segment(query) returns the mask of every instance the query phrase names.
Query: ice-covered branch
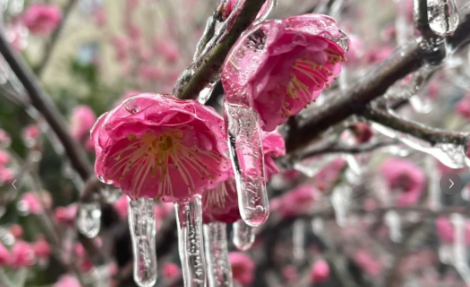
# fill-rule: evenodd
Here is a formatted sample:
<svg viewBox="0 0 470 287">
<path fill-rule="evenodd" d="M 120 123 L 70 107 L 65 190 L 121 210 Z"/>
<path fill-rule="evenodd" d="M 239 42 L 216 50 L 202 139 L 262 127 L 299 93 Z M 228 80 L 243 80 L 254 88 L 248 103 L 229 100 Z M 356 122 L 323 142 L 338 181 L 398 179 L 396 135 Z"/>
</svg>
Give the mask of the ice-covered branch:
<svg viewBox="0 0 470 287">
<path fill-rule="evenodd" d="M 196 99 L 199 93 L 219 71 L 229 51 L 243 31 L 252 23 L 265 1 L 266 0 L 253 0 L 249 1 L 245 1 L 239 15 L 236 19 L 231 27 L 214 47 L 203 57 L 201 57 L 188 68 L 188 74 L 180 78 L 176 86 L 182 87 L 175 92 L 177 92 L 176 96 L 181 99 Z"/>
<path fill-rule="evenodd" d="M 366 118 L 395 130 L 412 135 L 417 138 L 427 141 L 432 145 L 439 143 L 446 143 L 466 146 L 467 144 L 469 135 L 465 133 L 454 132 L 432 128 L 422 124 L 404 119 L 385 110 L 366 108 L 362 113 Z"/>
<path fill-rule="evenodd" d="M 426 51 L 421 48 L 418 42 L 411 42 L 406 45 L 398 49 L 375 69 L 368 74 L 363 80 L 349 90 L 329 100 L 322 106 L 306 118 L 299 121 L 299 125 L 293 132 L 289 133 L 286 139 L 286 147 L 288 153 L 293 153 L 303 148 L 316 139 L 320 138 L 321 134 L 330 127 L 339 123 L 354 114 L 361 113 L 368 103 L 384 94 L 390 86 L 410 73 L 417 70 L 425 64 L 423 60 L 426 56 Z M 461 8 L 460 17 L 460 23 L 453 35 L 445 38 L 450 48 L 454 50 L 470 41 L 470 35 L 468 32 L 470 28 L 470 3 Z"/>
</svg>

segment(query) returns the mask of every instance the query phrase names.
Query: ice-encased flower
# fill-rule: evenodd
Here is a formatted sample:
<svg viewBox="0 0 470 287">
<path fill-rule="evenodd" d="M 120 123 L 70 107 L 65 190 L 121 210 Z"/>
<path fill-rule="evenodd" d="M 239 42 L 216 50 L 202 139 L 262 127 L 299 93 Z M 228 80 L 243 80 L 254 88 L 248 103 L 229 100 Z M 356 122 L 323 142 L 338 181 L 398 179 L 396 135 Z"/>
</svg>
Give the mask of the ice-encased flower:
<svg viewBox="0 0 470 287">
<path fill-rule="evenodd" d="M 140 94 L 126 100 L 99 118 L 92 130 L 92 138 L 95 144 L 95 150 L 97 157 L 95 164 L 95 172 L 99 178 L 107 183 L 112 183 L 133 199 L 140 197 L 153 198 L 160 198 L 173 201 L 186 200 L 195 194 L 200 194 L 204 189 L 217 187 L 218 183 L 226 179 L 229 167 L 228 160 L 223 156 L 227 148 L 222 132 L 222 119 L 212 108 L 204 106 L 195 101 L 189 100 L 181 100 L 156 94 Z"/>
<path fill-rule="evenodd" d="M 344 35 L 338 28 L 334 19 L 317 13 L 286 18 L 282 20 L 270 20 L 254 26 L 245 32 L 232 49 L 223 66 L 222 73 L 222 81 L 225 91 L 225 100 L 229 103 L 253 108 L 259 116 L 261 128 L 266 131 L 272 131 L 279 125 L 284 123 L 287 118 L 298 113 L 307 105 L 316 99 L 324 88 L 329 86 L 339 73 L 341 69 L 340 63 L 345 60 L 345 51 L 335 41 L 339 39 L 347 40 Z"/>
</svg>

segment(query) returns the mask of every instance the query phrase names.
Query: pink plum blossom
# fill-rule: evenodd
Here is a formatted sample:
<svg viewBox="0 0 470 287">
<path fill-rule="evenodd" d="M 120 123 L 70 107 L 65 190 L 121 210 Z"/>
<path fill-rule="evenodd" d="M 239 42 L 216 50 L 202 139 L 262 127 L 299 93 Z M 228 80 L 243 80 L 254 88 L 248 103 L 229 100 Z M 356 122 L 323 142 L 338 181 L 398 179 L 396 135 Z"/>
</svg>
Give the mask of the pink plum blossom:
<svg viewBox="0 0 470 287">
<path fill-rule="evenodd" d="M 319 200 L 320 193 L 315 188 L 312 184 L 305 184 L 298 187 L 293 190 L 286 193 L 279 198 L 275 198 L 271 200 L 271 204 L 273 211 L 278 211 L 281 216 L 285 218 L 290 218 L 299 215 L 308 213 L 311 209 L 314 202 Z"/>
<path fill-rule="evenodd" d="M 71 126 L 70 128 L 72 137 L 79 141 L 83 140 L 85 137 L 89 136 L 90 131 L 93 125 L 96 120 L 96 116 L 93 110 L 89 106 L 81 105 L 74 108 L 71 114 L 70 119 Z"/>
<path fill-rule="evenodd" d="M 283 124 L 289 117 L 298 113 L 307 105 L 316 99 L 324 88 L 329 86 L 339 73 L 341 69 L 340 62 L 345 60 L 344 55 L 345 51 L 330 38 L 340 38 L 344 35 L 336 26 L 335 20 L 325 15 L 309 14 L 286 18 L 282 20 L 269 20 L 248 29 L 233 47 L 222 68 L 222 81 L 225 91 L 225 101 L 230 104 L 236 104 L 254 109 L 259 116 L 261 128 L 265 131 L 273 131 L 277 126 Z"/>
<path fill-rule="evenodd" d="M 80 283 L 79 282 L 74 276 L 67 274 L 62 276 L 61 276 L 57 282 L 52 286 L 54 287 L 81 287 Z"/>
<path fill-rule="evenodd" d="M 23 228 L 18 224 L 14 224 L 10 226 L 9 230 L 12 235 L 17 239 L 21 238 L 23 234 Z"/>
<path fill-rule="evenodd" d="M 383 266 L 379 261 L 372 257 L 370 253 L 366 250 L 365 249 L 361 249 L 355 253 L 354 258 L 355 262 L 367 273 L 373 276 L 377 276 L 382 272 L 383 268 Z"/>
<path fill-rule="evenodd" d="M 15 175 L 14 171 L 8 168 L 2 167 L 0 167 L 0 185 L 3 184 L 5 184 L 12 183 L 15 177 Z"/>
<path fill-rule="evenodd" d="M 253 261 L 249 256 L 244 253 L 238 252 L 230 252 L 229 255 L 229 260 L 231 265 L 232 271 L 233 280 L 244 286 L 250 285 L 254 279 L 253 276 L 255 265 Z"/>
<path fill-rule="evenodd" d="M 185 200 L 195 194 L 200 194 L 205 189 L 211 189 L 227 178 L 227 171 L 230 167 L 228 161 L 224 156 L 227 146 L 221 131 L 223 122 L 222 118 L 211 108 L 202 105 L 195 101 L 189 100 L 181 100 L 156 94 L 141 94 L 130 98 L 99 118 L 92 130 L 92 137 L 95 143 L 95 150 L 97 157 L 95 164 L 95 172 L 100 179 L 121 188 L 123 192 L 133 199 L 140 197 L 153 198 L 161 198 L 173 201 Z"/>
<path fill-rule="evenodd" d="M 175 63 L 179 60 L 181 56 L 180 56 L 178 48 L 173 44 L 170 41 L 166 40 L 156 39 L 154 45 L 154 50 L 157 55 L 159 55 L 164 58 L 166 62 L 171 63 Z"/>
<path fill-rule="evenodd" d="M 313 265 L 310 272 L 310 281 L 316 283 L 314 284 L 319 284 L 325 281 L 329 278 L 330 273 L 330 269 L 328 264 L 326 261 L 322 260 L 317 260 Z"/>
<path fill-rule="evenodd" d="M 66 207 L 57 207 L 55 210 L 54 216 L 57 222 L 60 224 L 71 227 L 75 225 L 75 218 L 77 210 L 77 206 L 76 204 L 72 204 Z"/>
<path fill-rule="evenodd" d="M 374 133 L 369 125 L 368 125 L 364 123 L 358 123 L 350 127 L 351 130 L 355 137 L 357 142 L 359 143 L 363 143 L 367 142 L 373 137 Z"/>
<path fill-rule="evenodd" d="M 397 205 L 404 206 L 408 206 L 414 204 L 419 200 L 426 183 L 426 178 L 422 170 L 412 162 L 405 159 L 397 158 L 389 158 L 383 162 L 380 169 L 388 187 L 389 187 L 391 191 L 396 190 L 400 193 L 397 201 Z"/>
<path fill-rule="evenodd" d="M 364 49 L 364 45 L 362 41 L 359 37 L 354 35 L 348 34 L 349 40 L 350 40 L 350 44 L 349 49 L 346 54 L 347 60 L 348 61 L 343 64 L 349 66 L 352 64 L 357 64 L 361 59 L 365 53 Z"/>
<path fill-rule="evenodd" d="M 181 277 L 181 268 L 177 265 L 173 263 L 165 263 L 162 268 L 162 276 L 168 280 L 175 280 Z"/>
<path fill-rule="evenodd" d="M 335 180 L 336 180 L 346 163 L 345 159 L 343 157 L 339 157 L 332 162 L 330 163 L 314 176 L 314 182 L 317 189 L 321 191 L 324 191 L 328 190 L 330 185 L 333 184 Z"/>
<path fill-rule="evenodd" d="M 51 33 L 61 21 L 62 15 L 60 10 L 57 6 L 53 5 L 32 4 L 28 7 L 23 16 L 23 21 L 24 25 L 28 28 L 31 33 L 42 36 L 45 36 Z"/>
<path fill-rule="evenodd" d="M 11 250 L 11 266 L 17 268 L 28 267 L 34 264 L 35 260 L 35 257 L 34 250 L 31 244 L 28 243 L 23 241 L 17 241 L 13 246 Z"/>
<path fill-rule="evenodd" d="M 33 147 L 37 142 L 41 134 L 41 130 L 40 130 L 39 126 L 35 125 L 30 125 L 24 128 L 22 133 L 23 139 L 28 147 Z"/>
<path fill-rule="evenodd" d="M 0 242 L 0 267 L 8 265 L 10 263 L 11 259 L 10 251 Z"/>
<path fill-rule="evenodd" d="M 99 7 L 93 11 L 93 15 L 95 23 L 97 26 L 101 27 L 105 25 L 107 20 L 105 9 L 101 7 Z"/>
<path fill-rule="evenodd" d="M 49 244 L 45 239 L 44 237 L 40 237 L 37 241 L 32 244 L 32 247 L 36 258 L 41 259 L 46 259 L 50 257 L 51 252 L 51 248 Z"/>
<path fill-rule="evenodd" d="M 147 64 L 144 64 L 140 66 L 139 71 L 139 76 L 144 79 L 148 80 L 152 80 L 155 81 L 161 79 L 163 73 L 157 68 Z"/>
</svg>

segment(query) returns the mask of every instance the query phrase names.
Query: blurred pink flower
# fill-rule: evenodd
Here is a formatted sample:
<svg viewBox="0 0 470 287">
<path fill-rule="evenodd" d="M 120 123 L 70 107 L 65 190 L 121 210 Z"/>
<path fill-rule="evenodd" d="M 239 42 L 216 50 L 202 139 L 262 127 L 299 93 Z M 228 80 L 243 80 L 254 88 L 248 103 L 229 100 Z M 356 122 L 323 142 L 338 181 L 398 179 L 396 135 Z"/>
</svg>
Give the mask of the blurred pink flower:
<svg viewBox="0 0 470 287">
<path fill-rule="evenodd" d="M 173 263 L 165 263 L 162 268 L 162 274 L 165 279 L 173 281 L 171 280 L 174 280 L 179 279 L 181 275 L 181 270 L 179 266 Z"/>
<path fill-rule="evenodd" d="M 304 184 L 286 193 L 278 198 L 273 198 L 271 201 L 271 206 L 273 211 L 278 211 L 282 217 L 286 218 L 295 217 L 295 216 L 308 213 L 312 208 L 313 203 L 319 200 L 320 193 L 315 188 L 312 184 Z"/>
<path fill-rule="evenodd" d="M 10 233 L 17 239 L 21 238 L 23 234 L 23 228 L 18 224 L 14 224 L 9 227 L 9 229 Z"/>
<path fill-rule="evenodd" d="M 41 130 L 40 130 L 39 126 L 35 125 L 30 125 L 26 127 L 25 127 L 22 132 L 23 139 L 28 147 L 31 147 L 35 145 L 41 134 Z"/>
<path fill-rule="evenodd" d="M 41 36 L 45 36 L 51 33 L 56 27 L 60 22 L 62 17 L 61 10 L 57 6 L 53 5 L 31 4 L 26 10 L 23 16 L 23 21 L 24 25 L 28 28 L 31 33 L 36 34 Z"/>
<path fill-rule="evenodd" d="M 355 253 L 354 258 L 355 262 L 362 268 L 362 270 L 369 274 L 373 276 L 377 276 L 382 272 L 383 268 L 383 266 L 378 260 L 374 259 L 368 251 L 364 249 L 361 249 Z"/>
<path fill-rule="evenodd" d="M 0 147 L 5 147 L 9 146 L 11 142 L 11 138 L 10 137 L 6 131 L 2 129 L 0 129 Z"/>
<path fill-rule="evenodd" d="M 20 202 L 22 206 L 25 210 L 26 211 L 31 214 L 38 214 L 42 213 L 42 207 L 37 196 L 34 192 L 28 192 L 23 194 L 21 199 Z"/>
<path fill-rule="evenodd" d="M 51 252 L 51 248 L 49 244 L 45 239 L 44 237 L 40 237 L 37 241 L 32 244 L 32 247 L 34 251 L 35 257 L 41 259 L 48 259 L 50 256 Z"/>
<path fill-rule="evenodd" d="M 449 219 L 445 216 L 441 216 L 436 219 L 436 231 L 439 238 L 442 243 L 447 244 L 451 244 L 454 242 L 455 238 L 454 230 L 454 226 Z M 470 222 L 466 222 L 465 233 L 465 239 L 467 246 L 470 246 Z"/>
<path fill-rule="evenodd" d="M 122 62 L 128 59 L 130 51 L 132 44 L 131 40 L 129 39 L 125 36 L 114 36 L 112 39 L 112 43 L 114 46 L 116 53 L 116 59 L 121 62 Z"/>
<path fill-rule="evenodd" d="M 3 167 L 0 167 L 0 185 L 3 184 L 7 184 L 13 182 L 13 181 L 15 177 L 15 173 L 11 169 Z"/>
<path fill-rule="evenodd" d="M 397 201 L 397 205 L 402 206 L 408 206 L 416 203 L 419 199 L 426 184 L 426 178 L 422 170 L 412 162 L 401 158 L 389 158 L 382 163 L 380 170 L 390 190 L 397 190 L 400 194 Z"/>
<path fill-rule="evenodd" d="M 139 67 L 139 76 L 144 79 L 156 81 L 161 79 L 163 73 L 159 69 L 148 64 L 144 64 Z"/>
<path fill-rule="evenodd" d="M 162 40 L 158 38 L 158 39 L 155 40 L 154 46 L 154 50 L 157 55 L 159 55 L 164 58 L 167 63 L 176 63 L 180 58 L 181 57 L 178 49 L 176 45 L 166 39 L 167 40 Z"/>
<path fill-rule="evenodd" d="M 329 86 L 339 73 L 341 69 L 340 62 L 345 60 L 343 49 L 330 39 L 343 37 L 342 33 L 336 26 L 335 20 L 325 15 L 312 14 L 286 18 L 282 20 L 269 20 L 248 29 L 236 43 L 233 47 L 223 66 L 221 79 L 226 93 L 224 100 L 230 103 L 252 108 L 259 114 L 261 128 L 266 131 L 273 131 L 277 126 L 283 124 L 289 117 L 298 113 L 307 105 L 316 99 L 324 88 Z M 321 28 L 319 22 L 325 24 Z"/>
<path fill-rule="evenodd" d="M 229 252 L 229 260 L 231 265 L 232 271 L 233 280 L 244 286 L 250 285 L 254 279 L 253 276 L 255 265 L 253 261 L 249 256 L 244 253 L 238 252 Z"/>
<path fill-rule="evenodd" d="M 5 167 L 6 164 L 8 164 L 10 157 L 8 153 L 2 150 L 0 150 L 0 168 L 3 167 Z"/>
<path fill-rule="evenodd" d="M 0 242 L 0 267 L 8 265 L 10 263 L 11 259 L 10 251 Z"/>
<path fill-rule="evenodd" d="M 339 157 L 330 163 L 314 176 L 314 182 L 317 189 L 321 191 L 325 191 L 329 189 L 330 185 L 334 183 L 335 179 L 336 180 L 346 163 L 345 159 L 343 157 Z"/>
<path fill-rule="evenodd" d="M 349 49 L 346 54 L 347 61 L 343 63 L 345 64 L 343 65 L 350 66 L 356 64 L 361 60 L 365 53 L 364 49 L 364 45 L 362 41 L 358 36 L 349 34 L 348 35 L 350 42 L 350 44 Z"/>
<path fill-rule="evenodd" d="M 284 279 L 288 282 L 292 282 L 297 280 L 298 278 L 298 273 L 296 267 L 292 265 L 288 265 L 282 269 L 282 275 Z"/>
<path fill-rule="evenodd" d="M 310 272 L 310 281 L 316 284 L 318 284 L 322 283 L 328 279 L 330 275 L 330 270 L 329 266 L 327 262 L 323 260 L 317 260 L 313 265 Z"/>
<path fill-rule="evenodd" d="M 222 118 L 211 108 L 202 105 L 195 101 L 189 100 L 181 100 L 156 94 L 140 94 L 123 102 L 111 111 L 101 116 L 95 124 L 92 130 L 92 137 L 95 143 L 95 150 L 97 157 L 95 164 L 95 171 L 98 177 L 121 188 L 124 193 L 134 199 L 138 197 L 156 198 L 161 197 L 165 200 L 173 201 L 184 200 L 195 194 L 201 193 L 205 189 L 211 189 L 227 178 L 228 161 L 223 155 L 227 147 L 221 131 L 223 122 Z"/>
<path fill-rule="evenodd" d="M 82 141 L 85 137 L 89 137 L 90 131 L 93 125 L 96 120 L 96 116 L 93 110 L 89 106 L 81 105 L 74 108 L 71 113 L 70 118 L 70 122 L 71 126 L 70 128 L 72 137 L 78 141 Z"/>
<path fill-rule="evenodd" d="M 6 24 L 5 35 L 8 41 L 15 50 L 20 51 L 21 51 L 26 48 L 28 42 L 27 39 L 28 34 L 27 29 L 24 25 L 22 20 L 20 19 L 13 19 Z"/>
<path fill-rule="evenodd" d="M 128 33 L 129 38 L 136 43 L 140 40 L 142 36 L 142 32 L 140 28 L 135 24 L 129 21 L 128 20 L 125 24 L 125 28 L 127 33 Z"/>
<path fill-rule="evenodd" d="M 263 147 L 266 178 L 268 180 L 274 175 L 280 172 L 273 159 L 274 158 L 280 157 L 285 155 L 285 145 L 284 140 L 280 133 L 276 130 L 269 133 L 263 131 L 262 137 L 262 141 Z"/>
<path fill-rule="evenodd" d="M 128 201 L 127 196 L 122 196 L 113 204 L 114 208 L 118 214 L 121 219 L 126 219 L 128 214 Z"/>
<path fill-rule="evenodd" d="M 67 275 L 62 275 L 59 279 L 53 286 L 54 287 L 81 287 L 80 283 L 79 282 L 74 276 L 66 274 Z"/>
<path fill-rule="evenodd" d="M 11 250 L 11 266 L 15 268 L 29 267 L 30 266 L 34 264 L 35 260 L 35 256 L 33 247 L 29 243 L 22 241 L 17 241 L 13 246 Z"/>
<path fill-rule="evenodd" d="M 95 24 L 100 27 L 104 26 L 106 24 L 107 18 L 105 9 L 103 7 L 99 7 L 93 11 L 93 15 Z"/>
<path fill-rule="evenodd" d="M 58 223 L 63 225 L 72 227 L 75 226 L 75 218 L 77 210 L 77 206 L 75 203 L 65 207 L 57 207 L 55 210 L 54 216 Z"/>
<path fill-rule="evenodd" d="M 458 114 L 467 119 L 470 119 L 470 95 L 467 95 L 459 101 L 455 108 Z"/>
</svg>

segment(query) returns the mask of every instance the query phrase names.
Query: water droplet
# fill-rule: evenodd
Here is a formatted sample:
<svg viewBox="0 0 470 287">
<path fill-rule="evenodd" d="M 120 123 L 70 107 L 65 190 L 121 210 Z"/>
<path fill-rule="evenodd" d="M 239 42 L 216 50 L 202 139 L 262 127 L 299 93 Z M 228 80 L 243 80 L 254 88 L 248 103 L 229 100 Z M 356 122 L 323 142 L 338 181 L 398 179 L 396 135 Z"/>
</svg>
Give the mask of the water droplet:
<svg viewBox="0 0 470 287">
<path fill-rule="evenodd" d="M 455 0 L 428 0 L 428 14 L 429 26 L 435 33 L 439 35 L 444 36 L 451 34 L 455 31 L 458 25 L 459 21 L 459 17 L 456 6 Z"/>
<path fill-rule="evenodd" d="M 387 226 L 389 230 L 389 234 L 391 241 L 395 242 L 396 243 L 401 242 L 402 237 L 401 228 L 401 222 L 399 214 L 395 211 L 394 210 L 390 210 L 385 214 L 384 219 L 384 221 Z"/>
<path fill-rule="evenodd" d="M 255 228 L 248 225 L 242 220 L 239 220 L 233 224 L 233 235 L 232 240 L 234 244 L 237 248 L 238 250 L 245 251 L 249 249 L 251 247 L 255 240 Z"/>
<path fill-rule="evenodd" d="M 202 235 L 202 219 L 201 196 L 197 195 L 189 202 L 175 203 L 175 208 L 177 217 L 178 231 L 178 237 L 179 253 L 182 266 L 182 271 L 184 282 L 184 286 L 189 287 L 206 287 L 206 262 L 203 248 Z"/>
<path fill-rule="evenodd" d="M 269 203 L 265 183 L 264 156 L 261 137 L 261 131 L 258 124 L 257 114 L 250 108 L 224 102 L 226 122 L 228 126 L 228 139 L 229 153 L 235 177 L 240 213 L 243 220 L 250 226 L 258 226 L 264 223 L 267 219 L 269 215 Z"/>
<path fill-rule="evenodd" d="M 294 259 L 297 264 L 301 264 L 304 261 L 306 252 L 305 251 L 305 238 L 306 226 L 305 221 L 301 219 L 296 219 L 293 225 L 293 255 Z"/>
<path fill-rule="evenodd" d="M 212 79 L 210 83 L 208 83 L 204 89 L 202 89 L 198 96 L 197 101 L 202 104 L 205 104 L 209 99 L 219 79 L 219 76 L 217 76 Z"/>
<path fill-rule="evenodd" d="M 152 287 L 155 285 L 157 278 L 157 263 L 155 238 L 156 232 L 155 225 L 154 203 L 153 199 L 143 198 L 139 198 L 135 200 L 129 200 L 129 226 L 131 235 L 134 259 L 134 281 L 141 287 Z"/>
<path fill-rule="evenodd" d="M 97 236 L 100 230 L 101 218 L 101 211 L 99 203 L 93 203 L 84 203 L 80 204 L 78 211 L 77 222 L 77 229 L 85 236 L 89 238 L 93 238 Z"/>
<path fill-rule="evenodd" d="M 125 105 L 125 108 L 129 113 L 134 114 L 138 113 L 141 110 L 134 99 L 130 99 Z"/>
<path fill-rule="evenodd" d="M 229 287 L 233 286 L 232 277 L 232 273 L 228 255 L 228 251 L 226 231 L 226 223 L 216 222 L 204 225 L 204 237 L 208 271 L 209 271 L 208 276 L 209 287 Z"/>
</svg>

